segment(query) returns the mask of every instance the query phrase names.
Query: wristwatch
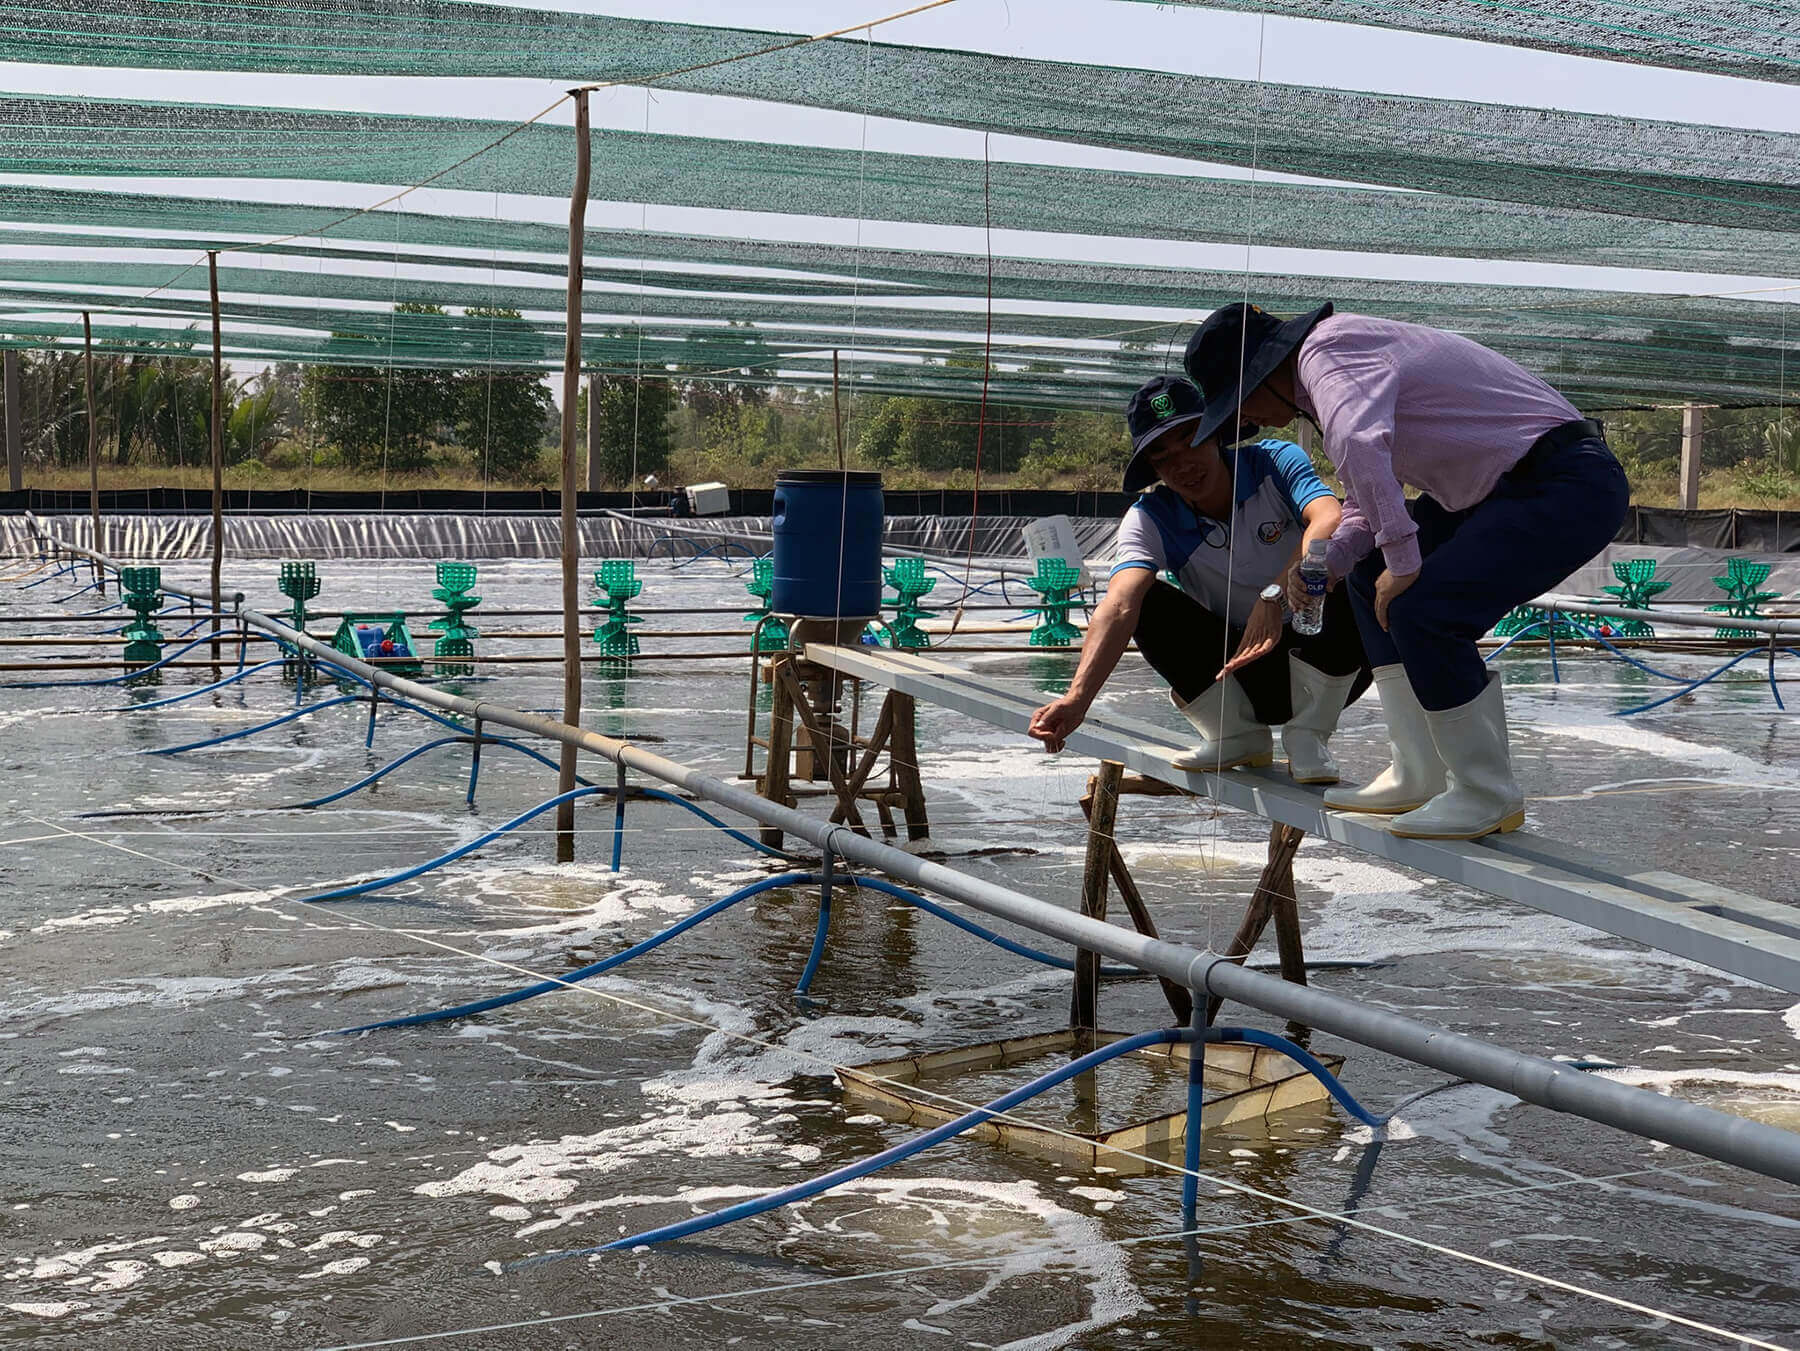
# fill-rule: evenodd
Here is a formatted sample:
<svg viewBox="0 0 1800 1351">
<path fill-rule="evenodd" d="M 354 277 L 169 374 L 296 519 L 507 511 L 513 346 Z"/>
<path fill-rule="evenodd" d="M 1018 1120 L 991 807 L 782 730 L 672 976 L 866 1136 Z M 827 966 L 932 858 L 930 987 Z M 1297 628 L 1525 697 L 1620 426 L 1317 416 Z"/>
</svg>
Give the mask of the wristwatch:
<svg viewBox="0 0 1800 1351">
<path fill-rule="evenodd" d="M 1259 599 L 1276 605 L 1285 614 L 1285 588 L 1277 581 L 1264 587 L 1259 594 Z"/>
</svg>

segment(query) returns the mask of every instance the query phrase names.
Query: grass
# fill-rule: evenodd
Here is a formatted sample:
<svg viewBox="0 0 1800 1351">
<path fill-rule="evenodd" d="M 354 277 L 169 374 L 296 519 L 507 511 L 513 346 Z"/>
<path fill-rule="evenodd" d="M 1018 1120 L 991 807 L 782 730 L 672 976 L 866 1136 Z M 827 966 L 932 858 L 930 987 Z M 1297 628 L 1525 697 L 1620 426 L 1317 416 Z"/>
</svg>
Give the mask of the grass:
<svg viewBox="0 0 1800 1351">
<path fill-rule="evenodd" d="M 554 487 L 558 477 L 554 452 L 543 451 L 530 474 L 505 481 L 484 478 L 476 464 L 454 449 L 439 450 L 430 468 L 412 472 L 357 469 L 342 465 L 335 452 L 323 452 L 317 464 L 303 447 L 286 442 L 265 458 L 226 467 L 222 477 L 227 490 L 273 491 L 370 492 L 424 489 L 478 491 Z M 1800 480 L 1788 476 L 1761 474 L 1738 467 L 1707 471 L 1700 484 L 1700 508 L 1800 511 Z M 103 490 L 135 491 L 162 488 L 204 491 L 211 487 L 210 469 L 204 465 L 172 466 L 136 462 L 123 466 L 102 462 L 98 479 Z M 985 490 L 1038 489 L 1090 492 L 1117 488 L 1117 477 L 1088 471 L 1051 473 L 1040 470 L 1023 473 L 986 473 L 980 481 Z M 884 474 L 885 487 L 898 490 L 967 490 L 976 486 L 971 470 L 931 471 L 888 469 Z M 1646 507 L 1675 507 L 1680 495 L 1675 474 L 1642 472 L 1632 480 L 1632 501 Z M 25 486 L 44 490 L 83 491 L 90 485 L 86 466 L 27 466 Z M 667 487 L 721 474 L 717 457 L 675 453 L 669 470 L 660 476 Z M 775 470 L 760 466 L 724 479 L 735 486 L 761 488 L 772 486 Z"/>
</svg>

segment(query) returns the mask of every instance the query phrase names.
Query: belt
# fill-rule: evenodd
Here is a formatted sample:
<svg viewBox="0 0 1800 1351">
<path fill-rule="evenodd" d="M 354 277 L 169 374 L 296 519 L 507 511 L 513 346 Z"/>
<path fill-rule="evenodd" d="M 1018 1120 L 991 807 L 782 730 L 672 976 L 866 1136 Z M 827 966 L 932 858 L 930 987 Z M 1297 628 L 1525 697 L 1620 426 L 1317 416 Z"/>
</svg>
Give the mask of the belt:
<svg viewBox="0 0 1800 1351">
<path fill-rule="evenodd" d="M 1522 459 L 1558 452 L 1584 440 L 1594 440 L 1605 441 L 1605 428 L 1602 422 L 1590 419 L 1582 419 L 1565 423 L 1552 428 L 1534 441 Z"/>
</svg>

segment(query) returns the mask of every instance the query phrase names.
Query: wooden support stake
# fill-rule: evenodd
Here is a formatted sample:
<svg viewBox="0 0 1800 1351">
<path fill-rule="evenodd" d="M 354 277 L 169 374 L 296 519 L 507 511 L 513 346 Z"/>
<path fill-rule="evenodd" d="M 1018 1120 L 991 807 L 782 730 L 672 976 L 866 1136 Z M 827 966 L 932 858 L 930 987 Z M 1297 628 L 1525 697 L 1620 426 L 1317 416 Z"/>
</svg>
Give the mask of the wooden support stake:
<svg viewBox="0 0 1800 1351">
<path fill-rule="evenodd" d="M 1123 765 L 1105 760 L 1090 781 L 1086 798 L 1091 804 L 1088 810 L 1089 828 L 1080 902 L 1082 915 L 1103 920 L 1106 916 L 1111 859 Z M 1069 1025 L 1079 1033 L 1091 1033 L 1096 1029 L 1099 955 L 1087 950 L 1077 950 Z M 1092 1038 L 1077 1038 L 1077 1050 L 1086 1051 Z"/>
<path fill-rule="evenodd" d="M 87 433 L 87 454 L 90 473 L 90 500 L 92 539 L 92 547 L 96 553 L 104 553 L 105 549 L 101 534 L 98 486 L 98 433 L 94 378 L 90 314 L 83 310 L 85 394 Z M 95 569 L 102 583 L 99 592 L 104 595 L 104 574 Z"/>
<path fill-rule="evenodd" d="M 1238 931 L 1222 956 L 1240 965 L 1253 949 L 1272 916 L 1276 919 L 1279 951 L 1284 978 L 1305 984 L 1304 963 L 1292 870 L 1294 856 L 1305 834 L 1295 827 L 1276 824 L 1271 827 L 1267 860 Z M 1214 1022 L 1224 999 L 1214 994 L 1208 999 L 1207 1024 Z"/>
<path fill-rule="evenodd" d="M 869 833 L 857 807 L 854 795 L 850 793 L 847 767 L 841 761 L 827 726 L 821 722 L 806 695 L 803 684 L 794 671 L 794 663 L 786 662 L 779 668 L 777 679 L 788 685 L 794 712 L 806 730 L 814 752 L 815 763 L 822 760 L 832 787 L 837 796 L 844 818 L 853 830 L 866 837 Z"/>
<path fill-rule="evenodd" d="M 578 577 L 580 546 L 576 493 L 576 417 L 581 366 L 583 252 L 585 217 L 591 170 L 588 91 L 580 88 L 571 92 L 575 107 L 576 164 L 570 211 L 561 430 L 561 542 L 564 673 L 563 723 L 579 727 L 582 699 L 580 610 Z M 556 815 L 556 861 L 574 861 L 574 802 L 559 803 Z M 577 778 L 577 749 L 564 743 L 559 760 L 559 794 L 573 792 Z"/>
<path fill-rule="evenodd" d="M 883 749 L 889 742 L 893 726 L 893 711 L 892 702 L 894 697 L 891 693 L 880 708 L 875 725 L 865 746 L 863 756 L 848 778 L 846 793 L 852 803 L 860 795 Z M 845 820 L 845 810 L 841 801 L 829 818 L 833 824 Z"/>
<path fill-rule="evenodd" d="M 603 380 L 598 371 L 591 371 L 588 380 L 587 437 L 587 490 L 591 493 L 598 493 L 601 488 L 599 449 L 601 437 L 601 424 L 600 403 L 603 385 Z"/>
<path fill-rule="evenodd" d="M 846 469 L 844 442 L 844 432 L 840 409 L 839 394 L 839 352 L 834 348 L 832 356 L 833 363 L 832 372 L 833 411 L 838 467 L 841 472 Z"/>
<path fill-rule="evenodd" d="M 1702 461 L 1701 454 L 1703 422 L 1703 405 L 1690 403 L 1683 406 L 1681 416 L 1681 449 L 1679 467 L 1679 504 L 1682 509 L 1693 510 L 1698 508 Z"/>
<path fill-rule="evenodd" d="M 771 672 L 772 705 L 765 771 L 758 785 L 759 796 L 778 805 L 793 806 L 789 780 L 794 710 L 790 683 L 781 678 L 783 669 L 792 662 L 790 657 L 776 657 Z M 758 833 L 761 841 L 772 848 L 781 848 L 784 833 L 777 827 L 763 825 Z"/>
<path fill-rule="evenodd" d="M 5 442 L 9 487 L 12 492 L 22 492 L 23 453 L 22 448 L 22 422 L 23 388 L 19 353 L 8 347 L 3 356 Z"/>
<path fill-rule="evenodd" d="M 893 730 L 890 742 L 890 763 L 893 779 L 904 798 L 903 807 L 909 841 L 918 842 L 929 838 L 929 824 L 916 744 L 916 706 L 914 697 L 896 691 L 889 695 L 893 705 Z"/>
<path fill-rule="evenodd" d="M 212 475 L 210 584 L 213 615 L 211 653 L 216 669 L 221 660 L 220 629 L 222 561 L 223 545 L 223 391 L 221 323 L 217 271 L 217 251 L 208 251 L 209 298 L 212 340 L 211 409 L 210 451 Z"/>
</svg>

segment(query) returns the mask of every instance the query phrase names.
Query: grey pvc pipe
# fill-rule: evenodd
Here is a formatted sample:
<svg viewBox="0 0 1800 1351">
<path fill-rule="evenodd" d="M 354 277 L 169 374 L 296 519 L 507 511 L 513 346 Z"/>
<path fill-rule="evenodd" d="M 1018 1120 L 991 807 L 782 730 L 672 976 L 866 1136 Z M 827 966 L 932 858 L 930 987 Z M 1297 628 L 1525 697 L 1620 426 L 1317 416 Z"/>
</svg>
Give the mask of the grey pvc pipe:
<svg viewBox="0 0 1800 1351">
<path fill-rule="evenodd" d="M 1546 594 L 1528 603 L 1537 608 L 1573 614 L 1637 620 L 1701 628 L 1739 628 L 1778 637 L 1800 637 L 1800 620 L 1738 618 L 1722 613 L 1702 614 L 1674 609 L 1632 609 L 1574 597 Z"/>
<path fill-rule="evenodd" d="M 623 741 L 494 703 L 464 699 L 369 666 L 255 611 L 241 610 L 240 619 L 420 703 L 582 748 L 866 866 L 1041 934 L 1168 978 L 1200 994 L 1217 993 L 1276 1016 L 1295 1020 L 1340 1038 L 1513 1095 L 1521 1100 L 1655 1140 L 1780 1180 L 1800 1185 L 1800 1134 L 1609 1080 L 1243 967 L 1216 955 L 1138 934 L 873 841 L 842 825 L 828 824 Z"/>
</svg>

